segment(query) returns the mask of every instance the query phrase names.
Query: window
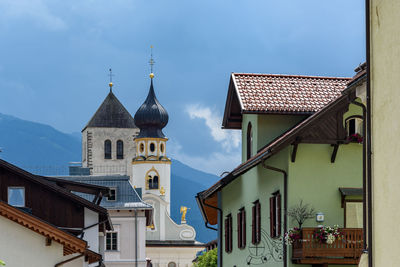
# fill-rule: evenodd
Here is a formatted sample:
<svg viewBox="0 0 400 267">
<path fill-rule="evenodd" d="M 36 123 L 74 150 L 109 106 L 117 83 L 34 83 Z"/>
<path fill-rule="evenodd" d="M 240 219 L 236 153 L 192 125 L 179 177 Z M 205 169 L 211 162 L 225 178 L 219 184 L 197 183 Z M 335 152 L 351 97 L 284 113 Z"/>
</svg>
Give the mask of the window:
<svg viewBox="0 0 400 267">
<path fill-rule="evenodd" d="M 116 232 L 108 232 L 110 233 L 106 233 L 106 250 L 118 250 L 118 243 L 117 245 L 118 239 L 118 233 Z"/>
<path fill-rule="evenodd" d="M 104 143 L 104 157 L 105 159 L 109 159 L 113 158 L 111 156 L 112 150 L 111 146 L 111 142 L 110 140 L 106 140 Z"/>
<path fill-rule="evenodd" d="M 353 134 L 358 134 L 362 135 L 363 133 L 363 121 L 361 116 L 355 115 L 347 118 L 346 118 L 345 122 L 347 135 L 350 136 L 355 135 Z"/>
<path fill-rule="evenodd" d="M 281 234 L 281 196 L 279 192 L 279 191 L 275 193 L 274 193 L 272 197 L 270 199 L 270 236 L 273 238 L 279 237 Z"/>
<path fill-rule="evenodd" d="M 117 159 L 123 159 L 124 157 L 123 141 L 122 140 L 118 140 L 117 143 Z"/>
<path fill-rule="evenodd" d="M 155 151 L 155 144 L 154 143 L 150 143 L 150 151 L 153 152 Z"/>
<path fill-rule="evenodd" d="M 170 262 L 169 264 L 168 262 L 168 267 L 176 267 L 176 263 L 174 262 Z"/>
<path fill-rule="evenodd" d="M 8 187 L 8 204 L 12 206 L 21 207 L 25 207 L 25 188 L 23 187 Z"/>
<path fill-rule="evenodd" d="M 140 153 L 143 153 L 144 151 L 144 145 L 142 142 L 140 145 Z"/>
<path fill-rule="evenodd" d="M 163 153 L 164 153 L 164 145 L 165 144 L 161 143 L 160 148 L 160 152 Z"/>
<path fill-rule="evenodd" d="M 261 205 L 259 201 L 260 200 L 257 200 L 252 208 L 252 243 L 254 244 L 258 244 L 261 240 Z"/>
<path fill-rule="evenodd" d="M 251 122 L 248 123 L 247 134 L 247 159 L 249 159 L 252 155 L 253 138 L 252 130 L 252 126 Z"/>
<path fill-rule="evenodd" d="M 158 171 L 153 167 L 146 173 L 145 180 L 146 178 L 146 190 L 157 189 L 159 189 L 160 180 Z"/>
<path fill-rule="evenodd" d="M 243 208 L 242 207 L 239 211 L 239 212 L 237 215 L 238 239 L 238 248 L 243 249 L 245 248 L 246 244 L 246 218 L 245 209 Z"/>
<path fill-rule="evenodd" d="M 115 188 L 110 188 L 110 193 L 108 197 L 107 198 L 108 201 L 116 201 L 116 195 L 117 189 Z"/>
<path fill-rule="evenodd" d="M 158 176 L 151 177 L 153 176 L 149 175 L 148 180 L 148 189 L 159 189 L 158 181 L 159 182 Z"/>
<path fill-rule="evenodd" d="M 225 219 L 225 252 L 229 253 L 232 252 L 232 217 L 230 213 Z"/>
<path fill-rule="evenodd" d="M 345 201 L 345 228 L 363 228 L 363 202 L 358 200 L 349 200 Z"/>
</svg>

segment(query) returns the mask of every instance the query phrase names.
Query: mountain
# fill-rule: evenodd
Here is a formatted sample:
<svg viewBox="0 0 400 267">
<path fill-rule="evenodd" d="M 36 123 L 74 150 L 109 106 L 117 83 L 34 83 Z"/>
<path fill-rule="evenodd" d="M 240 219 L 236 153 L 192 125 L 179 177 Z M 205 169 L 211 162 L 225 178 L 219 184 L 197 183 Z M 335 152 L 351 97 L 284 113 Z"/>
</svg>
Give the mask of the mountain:
<svg viewBox="0 0 400 267">
<path fill-rule="evenodd" d="M 0 158 L 27 170 L 33 173 L 44 175 L 68 175 L 68 166 L 69 162 L 81 162 L 81 148 L 80 133 L 65 134 L 47 125 L 20 119 L 12 116 L 6 115 L 0 113 L 0 147 L 2 151 L 0 154 Z M 171 172 L 171 216 L 173 220 L 179 224 L 181 219 L 180 211 L 180 207 L 183 206 L 190 208 L 186 216 L 188 224 L 193 226 L 196 229 L 198 241 L 206 243 L 216 238 L 216 232 L 206 228 L 199 209 L 195 200 L 195 196 L 198 192 L 206 189 L 217 181 L 219 177 L 192 168 L 176 160 L 172 159 Z"/>
</svg>

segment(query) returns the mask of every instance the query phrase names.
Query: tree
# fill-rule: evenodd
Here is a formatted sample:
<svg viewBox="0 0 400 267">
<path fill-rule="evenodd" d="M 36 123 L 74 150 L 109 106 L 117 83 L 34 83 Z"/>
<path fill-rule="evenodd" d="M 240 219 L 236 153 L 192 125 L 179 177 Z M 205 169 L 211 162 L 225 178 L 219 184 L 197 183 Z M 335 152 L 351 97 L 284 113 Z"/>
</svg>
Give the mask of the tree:
<svg viewBox="0 0 400 267">
<path fill-rule="evenodd" d="M 4 261 L 0 260 L 0 266 L 5 266 L 6 265 Z"/>
<path fill-rule="evenodd" d="M 303 204 L 303 200 L 300 200 L 299 204 L 293 206 L 287 211 L 287 215 L 293 219 L 291 220 L 297 221 L 299 228 L 301 228 L 303 224 L 307 219 L 312 219 L 315 215 L 315 211 L 313 207 L 309 204 Z"/>
<path fill-rule="evenodd" d="M 217 257 L 218 259 L 217 252 L 217 248 L 214 249 L 209 251 L 198 257 L 198 259 L 196 263 L 194 263 L 194 267 L 217 267 Z"/>
</svg>

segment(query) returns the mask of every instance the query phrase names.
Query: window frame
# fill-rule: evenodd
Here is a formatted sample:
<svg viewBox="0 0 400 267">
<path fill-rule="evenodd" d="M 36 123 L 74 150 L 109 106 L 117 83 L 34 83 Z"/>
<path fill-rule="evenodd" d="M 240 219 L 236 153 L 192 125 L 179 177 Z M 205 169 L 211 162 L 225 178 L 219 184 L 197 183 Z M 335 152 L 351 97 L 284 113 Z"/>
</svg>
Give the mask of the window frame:
<svg viewBox="0 0 400 267">
<path fill-rule="evenodd" d="M 15 207 L 26 207 L 26 191 L 24 186 L 11 186 L 7 187 L 7 203 L 12 206 Z M 23 205 L 14 205 L 10 204 L 10 189 L 22 189 L 23 191 Z"/>
<path fill-rule="evenodd" d="M 116 151 L 117 153 L 116 158 L 119 159 L 124 159 L 124 142 L 121 140 L 117 140 L 116 145 Z"/>
<path fill-rule="evenodd" d="M 119 251 L 119 236 L 118 231 L 111 231 L 113 232 L 108 232 L 106 233 L 105 244 L 105 251 Z M 110 249 L 108 249 L 108 243 L 107 245 L 108 236 L 110 233 L 111 237 Z M 114 234 L 116 235 L 115 242 L 115 243 L 112 242 L 113 238 L 112 235 Z M 113 245 L 115 245 L 115 249 L 113 249 Z"/>
<path fill-rule="evenodd" d="M 238 232 L 237 230 L 238 236 L 238 248 L 241 249 L 245 249 L 246 245 L 246 214 L 245 209 L 246 208 L 242 207 L 237 214 L 237 226 Z"/>
<path fill-rule="evenodd" d="M 364 121 L 362 116 L 360 115 L 354 115 L 347 117 L 345 120 L 345 126 L 346 134 L 348 137 L 352 135 L 353 134 L 359 134 L 362 136 L 364 135 L 363 130 L 363 125 Z M 350 133 L 350 125 L 349 125 L 352 120 L 354 121 L 354 133 Z"/>
<path fill-rule="evenodd" d="M 117 188 L 115 187 L 110 187 L 110 195 L 108 196 L 107 197 L 107 201 L 111 201 L 113 202 L 117 201 Z M 114 191 L 114 199 L 110 199 L 110 198 L 111 194 L 112 196 L 111 191 Z"/>
<path fill-rule="evenodd" d="M 259 200 L 256 200 L 256 201 L 252 203 L 254 204 L 252 208 L 252 244 L 254 244 L 255 245 L 260 243 L 261 239 L 261 204 Z"/>
<path fill-rule="evenodd" d="M 229 214 L 225 217 L 225 252 L 227 253 L 231 253 L 232 251 L 232 236 L 233 232 L 232 227 L 232 216 L 233 215 Z"/>
<path fill-rule="evenodd" d="M 252 123 L 250 122 L 249 121 L 247 128 L 246 146 L 247 160 L 251 158 L 252 155 L 253 139 Z"/>
<path fill-rule="evenodd" d="M 108 139 L 104 141 L 104 159 L 112 159 L 112 143 L 110 139 Z"/>
<path fill-rule="evenodd" d="M 282 232 L 282 221 L 281 223 L 282 218 L 281 199 L 281 195 L 279 191 L 273 193 L 273 196 L 269 198 L 270 216 L 270 234 L 271 238 L 278 238 L 281 236 Z"/>
</svg>

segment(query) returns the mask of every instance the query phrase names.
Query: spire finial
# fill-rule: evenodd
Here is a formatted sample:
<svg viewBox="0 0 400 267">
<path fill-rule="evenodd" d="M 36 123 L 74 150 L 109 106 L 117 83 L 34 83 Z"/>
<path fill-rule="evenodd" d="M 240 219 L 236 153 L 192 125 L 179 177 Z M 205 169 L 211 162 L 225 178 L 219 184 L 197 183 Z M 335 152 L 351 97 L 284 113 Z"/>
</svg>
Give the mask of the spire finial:
<svg viewBox="0 0 400 267">
<path fill-rule="evenodd" d="M 112 91 L 113 83 L 112 82 L 112 78 L 114 75 L 113 73 L 112 75 L 112 70 L 110 67 L 109 72 L 110 82 L 109 83 L 110 91 Z"/>
<path fill-rule="evenodd" d="M 152 54 L 153 50 L 153 46 L 152 45 L 150 46 L 151 50 L 151 57 L 149 63 L 151 70 L 151 71 L 150 75 L 149 75 L 152 80 L 154 78 L 153 67 L 154 63 L 155 65 L 155 61 L 153 59 L 153 52 Z"/>
</svg>

